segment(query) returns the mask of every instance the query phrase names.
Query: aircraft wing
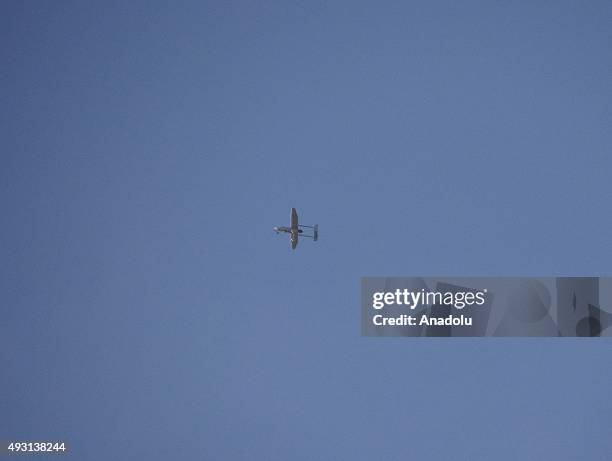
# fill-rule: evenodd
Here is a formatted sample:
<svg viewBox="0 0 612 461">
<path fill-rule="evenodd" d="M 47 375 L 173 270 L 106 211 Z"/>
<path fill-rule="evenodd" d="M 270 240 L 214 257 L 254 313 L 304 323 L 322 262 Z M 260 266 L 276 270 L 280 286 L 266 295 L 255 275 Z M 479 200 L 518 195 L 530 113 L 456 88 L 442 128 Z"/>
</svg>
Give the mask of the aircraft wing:
<svg viewBox="0 0 612 461">
<path fill-rule="evenodd" d="M 290 226 L 292 230 L 296 230 L 297 232 L 298 226 L 298 217 L 297 212 L 295 208 L 292 208 L 291 213 Z"/>
</svg>

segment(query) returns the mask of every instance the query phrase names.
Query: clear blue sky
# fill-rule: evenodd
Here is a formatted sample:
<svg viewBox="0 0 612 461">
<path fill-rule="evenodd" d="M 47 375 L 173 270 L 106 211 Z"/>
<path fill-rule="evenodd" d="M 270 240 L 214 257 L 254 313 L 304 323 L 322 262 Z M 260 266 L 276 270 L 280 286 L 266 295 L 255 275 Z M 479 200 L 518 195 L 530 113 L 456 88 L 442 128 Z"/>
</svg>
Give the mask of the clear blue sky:
<svg viewBox="0 0 612 461">
<path fill-rule="evenodd" d="M 360 337 L 359 282 L 365 275 L 611 275 L 612 131 L 612 3 L 603 1 L 443 2 L 80 2 L 6 1 L 0 6 L 1 208 L 0 438 L 67 439 L 75 459 L 333 460 L 612 460 L 612 345 L 608 339 L 393 339 Z M 287 225 L 291 206 L 297 207 L 303 222 L 321 224 L 321 242 L 304 242 L 292 253 L 287 237 L 274 235 L 272 225 Z"/>
</svg>

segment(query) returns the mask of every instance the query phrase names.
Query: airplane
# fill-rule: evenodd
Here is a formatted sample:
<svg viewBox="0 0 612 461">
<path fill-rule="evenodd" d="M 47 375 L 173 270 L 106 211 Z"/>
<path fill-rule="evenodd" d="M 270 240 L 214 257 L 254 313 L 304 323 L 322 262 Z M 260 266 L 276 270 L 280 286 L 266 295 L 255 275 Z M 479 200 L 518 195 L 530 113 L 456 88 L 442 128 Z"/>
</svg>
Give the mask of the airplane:
<svg viewBox="0 0 612 461">
<path fill-rule="evenodd" d="M 302 225 L 298 224 L 298 217 L 296 209 L 292 208 L 291 210 L 290 227 L 277 226 L 272 229 L 278 234 L 282 232 L 283 233 L 290 233 L 291 248 L 294 249 L 297 247 L 298 241 L 298 236 L 310 238 L 314 241 L 318 241 L 318 223 L 313 226 Z M 313 233 L 310 235 L 304 234 L 303 228 L 308 228 L 313 230 Z"/>
</svg>

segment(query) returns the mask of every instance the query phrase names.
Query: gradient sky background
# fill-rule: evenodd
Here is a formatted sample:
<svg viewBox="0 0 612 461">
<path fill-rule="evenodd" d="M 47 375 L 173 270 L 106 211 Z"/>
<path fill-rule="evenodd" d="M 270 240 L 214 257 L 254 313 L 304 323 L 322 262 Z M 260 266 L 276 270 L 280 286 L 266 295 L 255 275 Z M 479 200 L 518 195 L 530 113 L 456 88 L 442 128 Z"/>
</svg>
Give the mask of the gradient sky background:
<svg viewBox="0 0 612 461">
<path fill-rule="evenodd" d="M 74 459 L 334 460 L 612 460 L 612 344 L 609 339 L 420 339 L 360 338 L 359 278 L 368 275 L 612 275 L 612 158 L 612 3 L 604 1 L 442 2 L 61 2 L 5 1 L 0 8 L 1 210 L 0 439 L 67 439 Z M 304 223 L 320 223 L 321 241 L 303 243 L 292 253 L 287 236 L 275 236 L 272 225 L 287 225 L 291 206 L 296 206 Z"/>
</svg>

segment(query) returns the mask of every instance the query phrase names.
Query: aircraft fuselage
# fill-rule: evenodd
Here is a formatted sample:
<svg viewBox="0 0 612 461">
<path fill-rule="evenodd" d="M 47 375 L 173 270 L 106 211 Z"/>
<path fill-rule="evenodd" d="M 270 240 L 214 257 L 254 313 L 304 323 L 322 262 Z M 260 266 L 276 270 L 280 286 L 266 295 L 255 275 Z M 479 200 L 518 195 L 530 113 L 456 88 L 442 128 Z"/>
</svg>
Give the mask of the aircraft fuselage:
<svg viewBox="0 0 612 461">
<path fill-rule="evenodd" d="M 296 230 L 292 230 L 290 227 L 278 226 L 276 227 L 274 227 L 274 231 L 278 232 L 291 233 L 295 232 L 300 233 L 301 233 L 304 231 L 300 229 Z"/>
</svg>

